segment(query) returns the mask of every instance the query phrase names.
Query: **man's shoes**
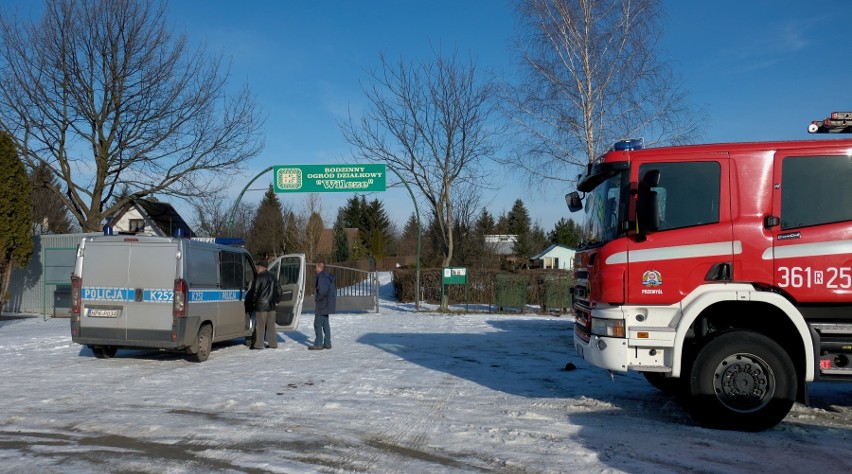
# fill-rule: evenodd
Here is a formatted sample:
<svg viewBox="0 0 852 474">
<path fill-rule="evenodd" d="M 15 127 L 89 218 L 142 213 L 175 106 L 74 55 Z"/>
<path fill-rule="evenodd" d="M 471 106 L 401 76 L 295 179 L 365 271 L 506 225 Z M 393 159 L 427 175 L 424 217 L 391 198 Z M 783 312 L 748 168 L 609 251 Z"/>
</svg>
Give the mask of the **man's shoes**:
<svg viewBox="0 0 852 474">
<path fill-rule="evenodd" d="M 328 346 L 323 346 L 323 349 L 332 349 L 332 346 L 330 345 L 326 345 Z"/>
<path fill-rule="evenodd" d="M 250 350 L 261 350 L 262 348 L 252 346 L 251 345 Z"/>
<path fill-rule="evenodd" d="M 322 350 L 323 348 L 323 346 L 319 346 L 313 345 L 308 347 L 308 350 Z"/>
</svg>

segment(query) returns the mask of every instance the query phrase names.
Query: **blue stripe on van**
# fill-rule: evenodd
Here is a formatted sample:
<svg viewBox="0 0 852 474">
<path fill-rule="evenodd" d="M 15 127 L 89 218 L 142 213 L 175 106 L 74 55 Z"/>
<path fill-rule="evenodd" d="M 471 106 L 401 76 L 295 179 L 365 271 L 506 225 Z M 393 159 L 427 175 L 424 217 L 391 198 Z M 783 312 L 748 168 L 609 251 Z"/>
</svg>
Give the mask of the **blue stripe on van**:
<svg viewBox="0 0 852 474">
<path fill-rule="evenodd" d="M 135 300 L 135 289 L 127 288 L 83 287 L 81 293 L 82 300 L 91 301 L 129 302 Z M 189 291 L 188 298 L 189 302 L 231 302 L 240 300 L 240 290 L 233 290 L 197 289 Z M 142 302 L 167 303 L 172 303 L 174 296 L 174 289 L 143 289 Z"/>
<path fill-rule="evenodd" d="M 92 287 L 83 287 L 81 290 L 81 300 L 87 300 L 110 301 L 133 301 L 134 289 L 130 288 L 114 288 Z"/>
<path fill-rule="evenodd" d="M 240 293 L 239 290 L 189 290 L 189 302 L 218 302 L 239 301 L 239 297 Z"/>
</svg>

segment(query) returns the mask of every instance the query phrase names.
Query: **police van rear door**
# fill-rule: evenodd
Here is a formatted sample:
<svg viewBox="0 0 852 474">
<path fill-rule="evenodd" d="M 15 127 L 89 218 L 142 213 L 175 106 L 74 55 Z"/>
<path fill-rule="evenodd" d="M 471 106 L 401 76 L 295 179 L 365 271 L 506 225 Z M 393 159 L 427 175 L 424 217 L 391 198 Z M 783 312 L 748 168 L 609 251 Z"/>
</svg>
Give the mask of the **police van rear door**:
<svg viewBox="0 0 852 474">
<path fill-rule="evenodd" d="M 124 342 L 158 340 L 169 342 L 172 320 L 171 312 L 177 248 L 175 244 L 165 239 L 151 239 L 115 236 L 99 238 L 87 244 L 84 255 L 81 322 L 85 337 L 103 339 L 104 343 L 117 344 Z"/>
<path fill-rule="evenodd" d="M 268 269 L 278 280 L 281 290 L 281 297 L 276 308 L 276 324 L 278 329 L 291 330 L 297 327 L 302 309 L 305 287 L 305 280 L 306 260 L 304 254 L 290 254 L 277 258 Z"/>
<path fill-rule="evenodd" d="M 129 288 L 128 274 L 130 247 L 118 238 L 98 238 L 86 243 L 83 255 L 81 301 L 80 321 L 81 327 L 81 335 L 88 339 L 99 339 L 113 343 L 126 340 L 126 304 L 132 297 L 132 289 Z"/>
</svg>

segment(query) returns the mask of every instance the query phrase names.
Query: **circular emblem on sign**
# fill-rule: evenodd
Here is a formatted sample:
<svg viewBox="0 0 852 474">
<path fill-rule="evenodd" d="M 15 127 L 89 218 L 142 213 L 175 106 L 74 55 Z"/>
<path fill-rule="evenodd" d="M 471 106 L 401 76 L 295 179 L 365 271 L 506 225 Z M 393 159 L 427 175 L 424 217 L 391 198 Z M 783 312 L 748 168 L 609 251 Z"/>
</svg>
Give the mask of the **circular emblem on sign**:
<svg viewBox="0 0 852 474">
<path fill-rule="evenodd" d="M 662 277 L 660 272 L 655 270 L 648 270 L 643 273 L 642 279 L 642 283 L 644 286 L 653 287 L 661 286 L 663 282 L 662 281 Z"/>
</svg>

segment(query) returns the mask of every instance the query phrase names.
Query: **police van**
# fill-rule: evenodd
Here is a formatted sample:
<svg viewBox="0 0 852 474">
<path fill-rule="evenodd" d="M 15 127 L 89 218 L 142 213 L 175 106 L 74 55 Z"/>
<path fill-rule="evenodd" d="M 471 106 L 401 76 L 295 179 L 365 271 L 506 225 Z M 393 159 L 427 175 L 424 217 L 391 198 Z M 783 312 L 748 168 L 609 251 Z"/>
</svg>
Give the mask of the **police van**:
<svg viewBox="0 0 852 474">
<path fill-rule="evenodd" d="M 209 357 L 213 343 L 244 337 L 248 345 L 254 338 L 254 322 L 246 304 L 246 298 L 256 276 L 256 266 L 247 250 L 230 242 L 138 235 L 104 235 L 83 238 L 78 248 L 74 270 L 71 279 L 71 329 L 72 341 L 89 347 L 97 358 L 112 358 L 119 348 L 155 349 L 185 352 L 192 361 L 203 362 Z M 280 280 L 282 296 L 275 315 L 279 330 L 291 330 L 297 327 L 302 307 L 305 281 L 305 258 L 302 253 L 281 256 L 269 265 L 269 270 Z"/>
</svg>

